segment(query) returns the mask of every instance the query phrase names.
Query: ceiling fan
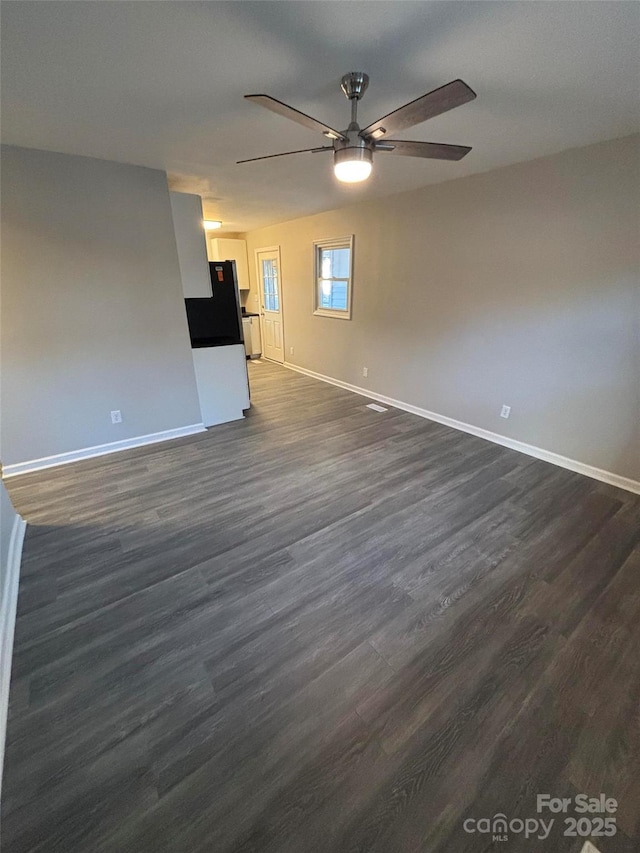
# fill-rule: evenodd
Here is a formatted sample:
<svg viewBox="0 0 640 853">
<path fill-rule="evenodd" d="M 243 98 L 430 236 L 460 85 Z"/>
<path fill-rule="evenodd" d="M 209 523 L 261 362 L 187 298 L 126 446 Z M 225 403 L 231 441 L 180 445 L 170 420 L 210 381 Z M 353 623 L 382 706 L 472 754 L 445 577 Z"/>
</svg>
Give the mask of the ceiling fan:
<svg viewBox="0 0 640 853">
<path fill-rule="evenodd" d="M 245 98 L 297 123 L 309 129 L 319 131 L 332 141 L 331 145 L 293 151 L 236 161 L 244 163 L 301 153 L 334 151 L 334 173 L 340 181 L 351 183 L 362 181 L 369 177 L 372 169 L 374 151 L 379 151 L 421 158 L 458 161 L 471 151 L 471 147 L 438 143 L 389 139 L 389 134 L 411 127 L 470 101 L 476 97 L 475 92 L 459 78 L 408 103 L 362 129 L 357 124 L 357 105 L 368 87 L 369 76 L 362 72 L 352 72 L 341 77 L 341 89 L 351 104 L 351 122 L 346 130 L 338 131 L 284 103 L 266 94 L 249 94 Z"/>
</svg>

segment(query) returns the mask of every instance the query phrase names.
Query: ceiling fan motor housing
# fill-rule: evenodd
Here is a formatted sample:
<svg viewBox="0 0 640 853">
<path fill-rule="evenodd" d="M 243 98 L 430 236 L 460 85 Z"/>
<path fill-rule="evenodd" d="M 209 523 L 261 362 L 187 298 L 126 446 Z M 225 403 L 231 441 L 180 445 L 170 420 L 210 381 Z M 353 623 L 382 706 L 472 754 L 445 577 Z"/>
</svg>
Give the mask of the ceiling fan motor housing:
<svg viewBox="0 0 640 853">
<path fill-rule="evenodd" d="M 369 78 L 367 74 L 363 72 L 351 72 L 342 77 L 341 84 L 341 88 L 346 97 L 350 100 L 354 99 L 358 100 L 364 95 L 369 83 Z"/>
</svg>

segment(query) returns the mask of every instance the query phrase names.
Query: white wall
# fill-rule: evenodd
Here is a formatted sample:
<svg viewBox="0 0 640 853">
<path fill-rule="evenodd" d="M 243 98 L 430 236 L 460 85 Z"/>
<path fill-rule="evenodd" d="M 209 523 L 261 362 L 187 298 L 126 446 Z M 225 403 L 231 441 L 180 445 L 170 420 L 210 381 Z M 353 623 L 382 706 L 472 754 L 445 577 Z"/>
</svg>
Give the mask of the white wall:
<svg viewBox="0 0 640 853">
<path fill-rule="evenodd" d="M 166 176 L 163 172 L 93 159 L 11 147 L 2 147 L 2 447 L 5 466 L 199 423 L 200 418 Z M 124 422 L 112 426 L 109 411 L 121 409 Z"/>
<path fill-rule="evenodd" d="M 6 587 L 9 547 L 13 527 L 17 514 L 14 508 L 4 485 L 4 483 L 0 482 L 0 601 L 4 600 L 4 592 Z"/>
<path fill-rule="evenodd" d="M 170 192 L 170 198 L 180 272 L 184 297 L 211 297 L 212 291 L 210 273 L 207 257 L 207 245 L 203 223 L 202 205 L 200 196 L 186 193 Z"/>
<path fill-rule="evenodd" d="M 2 781 L 12 657 L 15 619 L 18 593 L 19 573 L 25 525 L 15 511 L 3 483 L 0 483 L 0 789 Z"/>
<path fill-rule="evenodd" d="M 260 246 L 281 245 L 286 359 L 300 366 L 632 479 L 640 480 L 640 346 L 638 332 L 638 236 L 639 136 L 568 151 L 549 157 L 285 223 L 246 234 L 250 258 Z M 353 319 L 348 321 L 313 316 L 313 240 L 355 234 Z M 509 421 L 497 416 L 503 403 L 513 406 Z M 367 380 L 362 377 L 362 366 L 370 368 Z M 387 166 L 380 154 L 376 168 Z"/>
<path fill-rule="evenodd" d="M 5 487 L 4 482 L 0 481 L 0 790 L 2 781 L 12 656 L 13 642 L 23 538 L 26 526 L 16 511 Z M 2 466 L 1 430 L 0 432 L 0 470 Z M 1 318 L 1 298 L 0 300 L 0 320 Z M 2 410 L 0 401 L 0 416 Z"/>
<path fill-rule="evenodd" d="M 12 654 L 19 574 L 25 525 L 18 515 L 3 482 L 0 480 L 0 790 L 2 781 Z M 1 429 L 0 431 L 0 471 L 2 466 Z M 2 411 L 0 382 L 0 423 Z M 0 328 L 2 301 L 0 297 Z M 0 276 L 0 289 L 3 282 Z"/>
</svg>

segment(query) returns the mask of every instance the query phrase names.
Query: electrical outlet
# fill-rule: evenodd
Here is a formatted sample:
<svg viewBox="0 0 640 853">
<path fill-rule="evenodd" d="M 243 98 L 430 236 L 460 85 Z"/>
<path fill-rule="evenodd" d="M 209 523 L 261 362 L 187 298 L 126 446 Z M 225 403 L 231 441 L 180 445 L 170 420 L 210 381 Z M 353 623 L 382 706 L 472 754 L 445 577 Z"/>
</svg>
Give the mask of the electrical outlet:
<svg viewBox="0 0 640 853">
<path fill-rule="evenodd" d="M 511 410 L 511 407 L 507 405 L 502 405 L 501 411 L 500 413 L 500 417 L 507 419 L 509 418 Z"/>
<path fill-rule="evenodd" d="M 292 345 L 290 348 L 290 355 L 294 355 L 294 348 Z"/>
<path fill-rule="evenodd" d="M 362 370 L 362 376 L 366 378 L 367 376 L 368 378 L 368 367 L 363 367 Z"/>
<path fill-rule="evenodd" d="M 111 418 L 112 425 L 113 424 L 117 424 L 122 422 L 122 415 L 120 410 L 114 410 L 110 412 Z"/>
</svg>

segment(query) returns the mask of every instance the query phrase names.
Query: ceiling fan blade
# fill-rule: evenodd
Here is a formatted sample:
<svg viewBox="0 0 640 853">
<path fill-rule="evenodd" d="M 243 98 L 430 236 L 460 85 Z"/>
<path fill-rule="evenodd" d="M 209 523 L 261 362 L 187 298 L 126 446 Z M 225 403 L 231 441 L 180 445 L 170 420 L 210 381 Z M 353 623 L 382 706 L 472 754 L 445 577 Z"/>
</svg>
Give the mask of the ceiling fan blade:
<svg viewBox="0 0 640 853">
<path fill-rule="evenodd" d="M 458 79 L 418 98 L 387 115 L 360 131 L 360 136 L 377 139 L 387 135 L 416 125 L 456 107 L 475 99 L 476 94 L 466 83 Z"/>
<path fill-rule="evenodd" d="M 314 148 L 297 150 L 270 155 L 263 156 L 236 161 L 236 164 L 240 164 L 260 160 L 268 159 L 300 153 L 316 153 L 324 151 L 333 151 L 333 146 L 323 146 Z"/>
<path fill-rule="evenodd" d="M 342 133 L 305 114 L 298 110 L 270 96 L 263 94 L 253 94 L 243 96 L 249 100 L 262 106 L 275 113 L 291 120 L 311 130 L 318 131 L 333 139 L 347 139 Z"/>
<path fill-rule="evenodd" d="M 454 161 L 460 160 L 471 151 L 471 147 L 436 143 L 388 139 L 384 138 L 380 146 L 376 145 L 375 150 L 407 156 Z"/>
</svg>

